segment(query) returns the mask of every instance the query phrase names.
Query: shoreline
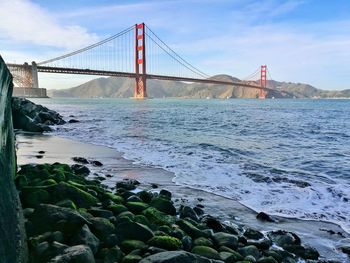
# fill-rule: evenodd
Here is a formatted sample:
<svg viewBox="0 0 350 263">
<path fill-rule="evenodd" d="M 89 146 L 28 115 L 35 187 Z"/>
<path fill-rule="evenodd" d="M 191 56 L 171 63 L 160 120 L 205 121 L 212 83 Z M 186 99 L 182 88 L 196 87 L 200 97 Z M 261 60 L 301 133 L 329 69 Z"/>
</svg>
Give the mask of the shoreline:
<svg viewBox="0 0 350 263">
<path fill-rule="evenodd" d="M 281 229 L 295 232 L 301 237 L 305 244 L 309 244 L 317 249 L 323 257 L 327 256 L 327 259 L 342 260 L 341 263 L 348 259 L 345 254 L 339 252 L 336 247 L 342 239 L 350 237 L 341 227 L 333 223 L 311 220 L 306 220 L 276 216 L 273 217 L 279 220 L 277 223 L 263 222 L 256 219 L 257 212 L 243 205 L 237 201 L 212 193 L 201 190 L 175 184 L 172 180 L 175 175 L 160 168 L 154 168 L 135 164 L 131 161 L 123 158 L 123 154 L 112 148 L 85 143 L 47 134 L 18 133 L 16 136 L 17 162 L 19 166 L 24 164 L 33 163 L 41 164 L 57 162 L 71 164 L 75 164 L 71 157 L 81 157 L 102 162 L 103 166 L 100 167 L 88 166 L 91 171 L 89 179 L 93 179 L 106 174 L 112 174 L 114 177 L 107 178 L 101 183 L 113 189 L 116 182 L 125 178 L 139 180 L 146 190 L 152 190 L 152 184 L 156 183 L 160 187 L 168 190 L 173 193 L 175 200 L 175 205 L 185 204 L 192 206 L 203 203 L 206 213 L 215 215 L 223 221 L 228 221 L 252 227 L 260 231 L 268 231 Z M 46 152 L 39 155 L 39 151 Z M 55 146 L 60 144 L 60 148 Z"/>
</svg>

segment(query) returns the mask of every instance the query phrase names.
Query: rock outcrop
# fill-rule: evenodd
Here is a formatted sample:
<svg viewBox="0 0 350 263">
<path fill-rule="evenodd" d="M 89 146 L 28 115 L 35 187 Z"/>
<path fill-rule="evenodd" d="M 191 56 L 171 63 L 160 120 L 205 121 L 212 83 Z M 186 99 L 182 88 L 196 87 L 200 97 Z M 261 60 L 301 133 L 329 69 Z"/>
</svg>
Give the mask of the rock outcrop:
<svg viewBox="0 0 350 263">
<path fill-rule="evenodd" d="M 16 166 L 14 140 L 14 136 L 12 124 L 11 104 L 12 90 L 13 88 L 12 77 L 3 60 L 0 55 L 0 262 L 26 262 L 27 257 L 24 224 L 21 206 L 13 180 L 16 172 Z"/>
<path fill-rule="evenodd" d="M 60 114 L 41 105 L 38 105 L 24 98 L 12 97 L 12 105 L 13 125 L 15 129 L 20 129 L 25 131 L 34 132 L 38 132 L 51 131 L 50 125 L 57 125 L 64 124 L 65 122 Z"/>
</svg>

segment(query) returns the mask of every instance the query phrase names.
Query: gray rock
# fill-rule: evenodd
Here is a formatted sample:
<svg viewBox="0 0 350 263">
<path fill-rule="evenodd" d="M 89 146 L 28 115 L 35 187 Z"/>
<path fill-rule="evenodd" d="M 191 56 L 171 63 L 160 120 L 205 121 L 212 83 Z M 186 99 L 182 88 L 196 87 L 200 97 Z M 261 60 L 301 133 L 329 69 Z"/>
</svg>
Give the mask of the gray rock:
<svg viewBox="0 0 350 263">
<path fill-rule="evenodd" d="M 238 238 L 234 235 L 232 235 L 227 233 L 221 232 L 217 232 L 219 233 L 215 233 L 213 238 L 215 242 L 218 246 L 225 246 L 234 249 L 236 249 L 238 245 Z"/>
<path fill-rule="evenodd" d="M 223 261 L 219 260 L 215 260 L 202 257 L 188 252 L 182 251 L 169 251 L 167 252 L 163 252 L 152 255 L 145 258 L 140 261 L 140 263 L 194 263 L 192 262 L 201 263 L 223 263 Z"/>
<path fill-rule="evenodd" d="M 70 247 L 64 250 L 62 254 L 55 257 L 48 262 L 51 263 L 67 263 L 71 262 L 78 263 L 95 263 L 95 260 L 93 254 L 91 250 L 88 246 L 82 245 L 78 245 L 76 246 Z"/>
<path fill-rule="evenodd" d="M 58 222 L 66 222 L 65 226 L 65 230 L 73 232 L 81 227 L 85 224 L 91 223 L 88 221 L 77 212 L 71 209 L 57 206 L 48 204 L 40 204 L 34 211 L 31 217 L 32 222 L 35 227 L 35 232 L 39 234 L 42 233 L 53 230 L 62 230 L 58 228 Z"/>
<path fill-rule="evenodd" d="M 268 233 L 268 237 L 275 243 L 283 248 L 290 245 L 300 245 L 301 243 L 301 241 L 299 237 L 295 234 L 291 232 L 279 230 L 277 231 L 273 231 Z"/>
<path fill-rule="evenodd" d="M 180 218 L 186 218 L 186 217 L 190 218 L 195 221 L 198 222 L 199 220 L 198 215 L 196 213 L 191 207 L 187 206 L 182 206 L 180 209 Z"/>
<path fill-rule="evenodd" d="M 47 125 L 58 125 L 66 123 L 61 116 L 56 112 L 40 105 L 35 104 L 27 99 L 14 97 L 12 99 L 12 108 L 13 124 L 15 129 L 21 129 L 27 131 L 34 132 L 38 132 L 49 131 L 52 129 Z"/>
<path fill-rule="evenodd" d="M 250 246 L 247 246 L 240 248 L 237 250 L 241 255 L 245 257 L 248 256 L 252 256 L 256 259 L 259 259 L 261 255 L 260 250 L 259 252 L 258 248 L 253 245 L 248 245 Z"/>
<path fill-rule="evenodd" d="M 86 245 L 90 247 L 91 251 L 92 251 L 94 255 L 98 250 L 100 243 L 99 239 L 92 233 L 87 225 L 85 225 L 71 238 L 71 242 L 69 242 L 73 245 Z"/>
<path fill-rule="evenodd" d="M 110 235 L 114 233 L 115 231 L 115 226 L 107 219 L 99 217 L 95 217 L 91 219 L 90 220 L 92 224 L 91 226 L 91 230 L 101 241 L 105 241 L 108 237 Z"/>
<path fill-rule="evenodd" d="M 244 232 L 244 236 L 248 238 L 249 239 L 253 239 L 257 240 L 262 238 L 264 235 L 260 232 L 254 229 L 250 228 L 249 228 Z"/>
<path fill-rule="evenodd" d="M 145 242 L 152 238 L 154 235 L 151 229 L 144 225 L 139 223 L 131 222 L 124 222 L 120 224 L 119 223 L 118 228 L 117 235 L 120 240 L 132 239 L 133 240 L 140 240 Z"/>
</svg>

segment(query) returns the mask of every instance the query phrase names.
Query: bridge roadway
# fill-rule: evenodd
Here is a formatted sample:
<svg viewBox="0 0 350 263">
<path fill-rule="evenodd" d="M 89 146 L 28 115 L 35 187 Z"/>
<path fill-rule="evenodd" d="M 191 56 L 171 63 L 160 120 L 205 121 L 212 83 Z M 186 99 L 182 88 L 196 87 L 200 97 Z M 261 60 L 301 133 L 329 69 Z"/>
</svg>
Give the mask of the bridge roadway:
<svg viewBox="0 0 350 263">
<path fill-rule="evenodd" d="M 106 76 L 121 77 L 136 78 L 136 73 L 121 72 L 100 70 L 82 69 L 70 68 L 57 67 L 39 66 L 38 64 L 37 68 L 38 72 L 49 73 L 75 74 L 86 75 L 93 75 Z M 146 78 L 149 79 L 165 80 L 174 81 L 180 81 L 200 83 L 213 84 L 240 86 L 250 88 L 258 89 L 262 89 L 261 86 L 248 83 L 240 82 L 236 81 L 224 81 L 212 79 L 208 78 L 209 79 L 200 79 L 183 77 L 167 76 L 160 75 L 146 74 Z M 262 88 L 265 90 L 273 90 L 268 88 Z M 140 73 L 139 76 L 143 76 Z"/>
</svg>

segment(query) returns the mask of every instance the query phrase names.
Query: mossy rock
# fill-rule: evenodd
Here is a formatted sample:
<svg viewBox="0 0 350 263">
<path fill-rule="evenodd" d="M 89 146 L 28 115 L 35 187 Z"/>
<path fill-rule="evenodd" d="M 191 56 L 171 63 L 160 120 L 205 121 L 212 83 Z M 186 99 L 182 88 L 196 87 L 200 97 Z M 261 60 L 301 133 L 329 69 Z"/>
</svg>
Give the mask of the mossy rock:
<svg viewBox="0 0 350 263">
<path fill-rule="evenodd" d="M 75 204 L 72 200 L 67 199 L 63 199 L 65 200 L 62 200 L 56 203 L 55 205 L 62 207 L 70 208 L 75 210 L 76 209 L 76 205 Z"/>
<path fill-rule="evenodd" d="M 68 164 L 64 164 L 56 162 L 57 163 L 51 164 L 53 165 L 47 164 L 46 168 L 50 169 L 50 171 L 59 170 L 65 172 L 71 172 L 72 174 L 72 170 L 71 168 Z"/>
<path fill-rule="evenodd" d="M 57 202 L 61 200 L 67 199 L 67 198 L 73 201 L 77 206 L 77 207 L 88 208 L 92 206 L 96 206 L 96 205 L 99 201 L 97 198 L 86 192 L 80 189 L 79 188 L 65 182 L 62 182 L 52 187 L 51 194 L 53 200 Z"/>
<path fill-rule="evenodd" d="M 149 204 L 153 198 L 153 194 L 150 192 L 145 191 L 141 191 L 137 193 L 137 197 L 138 195 L 143 201 L 144 202 Z"/>
<path fill-rule="evenodd" d="M 92 209 L 87 209 L 89 210 L 87 211 L 95 217 L 100 217 L 104 218 L 109 219 L 112 217 L 113 217 L 113 212 L 110 211 L 105 209 L 97 208 L 90 208 Z"/>
<path fill-rule="evenodd" d="M 181 220 L 176 221 L 176 224 L 184 231 L 193 238 L 205 237 L 208 238 L 209 236 L 208 234 L 200 230 L 195 226 L 186 220 L 179 219 Z"/>
<path fill-rule="evenodd" d="M 158 228 L 158 230 L 163 232 L 167 234 L 167 235 L 171 235 L 169 234 L 173 231 L 172 230 L 169 226 L 165 225 L 161 226 Z M 182 237 L 181 235 L 180 240 Z"/>
<path fill-rule="evenodd" d="M 92 224 L 83 217 L 76 211 L 68 208 L 47 204 L 41 204 L 35 208 L 34 212 L 31 217 L 31 222 L 34 227 L 34 234 L 40 234 L 44 232 L 55 230 L 60 230 L 58 222 L 65 222 L 64 230 L 66 230 L 68 234 L 71 234 L 78 229 L 79 229 L 85 224 Z"/>
<path fill-rule="evenodd" d="M 126 240 L 130 239 L 135 240 L 140 240 L 146 242 L 154 236 L 154 234 L 150 228 L 146 226 L 139 223 L 131 222 L 124 222 L 120 224 L 119 223 L 117 230 L 118 230 L 116 234 L 120 240 Z"/>
<path fill-rule="evenodd" d="M 54 169 L 51 174 L 50 177 L 54 178 L 57 182 L 62 182 L 66 180 L 66 176 L 64 171 L 59 169 Z"/>
<path fill-rule="evenodd" d="M 265 236 L 262 233 L 254 229 L 250 228 L 249 228 L 245 230 L 244 235 L 246 237 L 249 239 L 253 239 L 257 240 L 262 238 Z"/>
<path fill-rule="evenodd" d="M 122 258 L 124 257 L 124 253 L 122 251 L 118 246 L 115 246 L 111 248 L 104 248 L 99 251 L 97 255 L 98 258 L 102 260 L 103 263 L 110 263 L 121 262 Z"/>
<path fill-rule="evenodd" d="M 53 179 L 58 183 L 65 181 L 66 181 L 66 176 L 64 172 L 60 170 L 57 170 L 57 171 L 51 174 L 50 177 L 51 178 Z"/>
<path fill-rule="evenodd" d="M 22 203 L 24 207 L 30 207 L 34 208 L 41 204 L 45 203 L 49 203 L 50 199 L 50 195 L 49 195 L 48 191 L 44 190 L 45 188 L 44 189 L 36 188 L 25 188 L 27 189 L 23 189 L 20 196 L 21 198 Z"/>
<path fill-rule="evenodd" d="M 198 255 L 208 258 L 217 260 L 221 260 L 220 254 L 214 249 L 210 247 L 204 246 L 195 246 L 192 250 L 191 252 Z"/>
<path fill-rule="evenodd" d="M 230 257 L 229 257 L 224 261 L 228 263 L 238 262 L 236 261 L 241 261 L 245 258 L 243 256 L 234 250 L 225 246 L 221 246 L 219 249 L 220 252 L 226 252 L 231 254 Z"/>
<path fill-rule="evenodd" d="M 218 232 L 216 233 L 215 233 L 213 238 L 215 242 L 218 246 L 224 246 L 228 247 L 232 249 L 236 249 L 238 246 L 238 237 L 234 235 L 223 232 Z"/>
<path fill-rule="evenodd" d="M 248 246 L 247 246 L 239 248 L 238 249 L 237 251 L 244 257 L 251 255 L 252 256 L 256 259 L 259 259 L 261 256 L 261 254 L 257 247 L 253 246 L 255 245 L 250 245 Z"/>
<path fill-rule="evenodd" d="M 137 263 L 141 261 L 142 259 L 143 258 L 139 255 L 127 254 L 129 255 L 127 255 L 123 258 L 122 263 Z"/>
<path fill-rule="evenodd" d="M 90 247 L 91 250 L 95 255 L 100 245 L 100 242 L 98 238 L 92 233 L 87 225 L 85 225 L 75 233 L 70 240 L 70 245 L 78 245 L 82 244 Z"/>
<path fill-rule="evenodd" d="M 155 208 L 151 207 L 150 207 L 146 209 L 141 213 L 153 224 L 158 225 L 171 225 L 175 223 L 175 218 L 164 213 L 160 211 Z"/>
<path fill-rule="evenodd" d="M 160 197 L 156 197 L 158 198 L 154 198 L 151 202 L 150 205 L 155 208 L 164 213 L 171 215 L 176 215 L 176 210 L 172 202 L 169 200 L 165 198 Z"/>
<path fill-rule="evenodd" d="M 149 207 L 150 206 L 142 202 L 128 202 L 127 201 L 126 206 L 129 210 L 130 211 L 135 214 L 139 214 L 143 211 Z"/>
<path fill-rule="evenodd" d="M 132 212 L 128 211 L 123 211 L 125 212 L 121 212 L 117 217 L 117 219 L 121 218 L 122 217 L 127 217 L 131 219 L 132 220 L 134 220 L 135 216 Z"/>
<path fill-rule="evenodd" d="M 91 219 L 90 220 L 92 224 L 92 225 L 90 228 L 92 233 L 98 237 L 101 241 L 103 241 L 107 239 L 109 235 L 113 234 L 115 231 L 115 227 L 108 219 L 99 217 L 95 217 Z"/>
<path fill-rule="evenodd" d="M 159 193 L 159 197 L 160 196 L 169 200 L 171 200 L 172 196 L 172 193 L 169 191 L 165 189 L 161 189 Z"/>
<path fill-rule="evenodd" d="M 85 183 L 74 181 L 76 180 L 68 180 L 67 183 L 72 186 L 76 187 L 84 191 L 87 191 L 88 189 Z"/>
<path fill-rule="evenodd" d="M 41 186 L 50 186 L 55 185 L 58 183 L 53 179 L 47 179 L 43 181 L 42 181 L 37 185 Z"/>
<path fill-rule="evenodd" d="M 271 256 L 267 256 L 269 257 L 263 257 L 261 258 L 256 262 L 261 263 L 278 263 L 278 261 Z"/>
<path fill-rule="evenodd" d="M 128 253 L 129 253 L 134 250 L 139 249 L 143 249 L 147 247 L 145 243 L 142 241 L 138 240 L 134 240 L 130 239 L 131 240 L 124 240 L 120 245 L 121 248 L 123 252 Z"/>
<path fill-rule="evenodd" d="M 208 239 L 203 237 L 200 237 L 196 239 L 193 242 L 194 246 L 207 246 L 211 247 L 213 246 L 213 242 L 212 241 Z"/>
<path fill-rule="evenodd" d="M 148 219 L 143 215 L 136 215 L 134 219 L 135 222 L 145 225 L 151 228 L 152 226 Z"/>
<path fill-rule="evenodd" d="M 182 239 L 185 235 L 186 237 L 186 234 L 181 228 L 177 227 L 176 227 L 170 232 L 169 236 L 170 235 L 179 239 Z"/>
<path fill-rule="evenodd" d="M 181 248 L 182 244 L 180 240 L 174 237 L 168 236 L 156 236 L 152 238 L 148 241 L 148 243 L 149 245 L 161 248 L 168 250 L 176 250 Z"/>
<path fill-rule="evenodd" d="M 103 197 L 103 199 L 108 199 L 115 203 L 116 204 L 123 204 L 124 202 L 124 198 L 119 195 L 115 195 L 115 194 L 109 192 L 105 192 Z"/>
</svg>

